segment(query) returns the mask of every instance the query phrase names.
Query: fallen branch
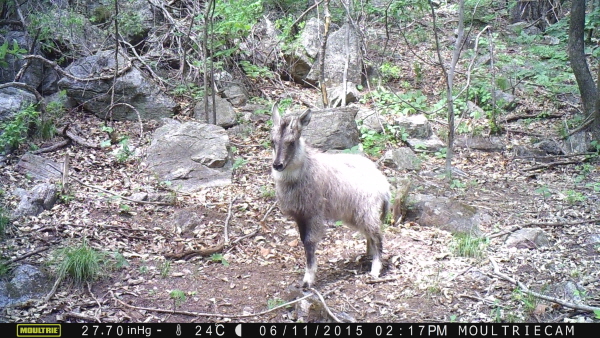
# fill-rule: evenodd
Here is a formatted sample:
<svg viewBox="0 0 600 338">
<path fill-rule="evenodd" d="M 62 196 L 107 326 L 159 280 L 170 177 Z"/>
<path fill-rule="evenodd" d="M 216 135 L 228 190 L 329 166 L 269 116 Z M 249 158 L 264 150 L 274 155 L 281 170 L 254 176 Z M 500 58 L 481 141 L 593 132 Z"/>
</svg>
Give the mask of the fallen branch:
<svg viewBox="0 0 600 338">
<path fill-rule="evenodd" d="M 53 297 L 56 292 L 58 288 L 58 287 L 63 280 L 63 276 L 59 276 L 55 282 L 52 288 L 48 294 L 44 297 L 43 302 L 44 303 L 48 303 L 51 298 Z"/>
<path fill-rule="evenodd" d="M 514 232 L 518 230 L 522 229 L 522 227 L 518 225 L 517 226 L 513 226 L 513 227 L 507 230 L 488 236 L 489 240 L 490 239 L 503 236 Z"/>
<path fill-rule="evenodd" d="M 544 160 L 544 159 L 557 158 L 565 158 L 582 156 L 586 156 L 597 155 L 597 153 L 587 152 L 585 153 L 579 153 L 562 155 L 558 155 L 538 156 L 533 156 L 535 155 L 529 156 L 517 156 L 514 158 L 518 159 L 522 159 L 529 158 Z"/>
<path fill-rule="evenodd" d="M 569 308 L 590 312 L 600 311 L 600 307 L 595 307 L 584 305 L 571 303 L 561 299 L 554 297 L 547 296 L 533 291 L 529 290 L 527 286 L 520 282 L 504 274 L 499 271 L 499 267 L 493 258 L 489 258 L 494 270 L 493 274 L 507 281 L 516 285 L 524 292 L 532 296 L 555 303 Z"/>
<path fill-rule="evenodd" d="M 142 59 L 133 45 L 132 45 L 120 36 L 120 42 L 128 46 L 130 50 L 135 56 L 136 59 L 142 63 L 146 68 L 154 79 L 156 79 L 160 82 L 166 87 L 169 86 L 169 83 L 154 72 L 150 66 Z"/>
<path fill-rule="evenodd" d="M 75 128 L 70 128 L 69 126 L 65 126 L 61 131 L 61 135 L 71 140 L 76 143 L 89 148 L 96 149 L 100 149 L 100 146 L 86 140 L 82 137 L 78 135 L 76 130 L 72 130 Z"/>
<path fill-rule="evenodd" d="M 389 277 L 391 278 L 376 279 L 368 280 L 364 283 L 368 284 L 372 284 L 381 283 L 392 281 L 396 281 L 398 279 L 395 277 Z"/>
<path fill-rule="evenodd" d="M 544 118 L 561 118 L 565 115 L 563 114 L 551 113 L 544 112 L 540 112 L 540 113 L 527 114 L 519 115 L 511 115 L 504 118 L 504 122 L 511 122 L 516 121 L 522 119 Z"/>
<path fill-rule="evenodd" d="M 261 227 L 266 230 L 266 227 L 264 223 L 265 220 L 276 205 L 278 201 L 274 201 L 260 221 L 260 225 L 256 227 L 255 231 L 252 232 L 248 234 L 238 238 L 230 244 L 232 244 L 232 245 L 237 243 L 245 239 L 253 236 L 257 234 L 259 231 Z"/>
<path fill-rule="evenodd" d="M 166 259 L 184 260 L 188 260 L 196 256 L 206 257 L 218 252 L 222 251 L 225 243 L 221 242 L 215 246 L 206 249 L 194 250 L 187 250 L 180 253 L 168 253 L 164 255 Z"/>
<path fill-rule="evenodd" d="M 50 146 L 33 151 L 30 152 L 33 154 L 38 154 L 52 152 L 62 148 L 68 145 L 71 141 L 70 139 L 67 139 Z"/>
<path fill-rule="evenodd" d="M 26 258 L 37 254 L 47 250 L 51 247 L 49 246 L 47 246 L 25 254 L 21 256 L 15 258 L 7 262 L 6 264 L 10 264 L 22 260 Z"/>
<path fill-rule="evenodd" d="M 232 206 L 236 199 L 237 199 L 237 195 L 230 199 L 229 207 L 228 208 L 228 212 L 224 225 L 224 236 L 225 244 L 227 245 L 229 244 L 229 240 L 228 229 L 230 219 L 232 215 Z"/>
<path fill-rule="evenodd" d="M 310 297 L 314 295 L 313 293 L 309 294 L 297 299 L 275 307 L 271 309 L 256 313 L 250 314 L 231 314 L 231 315 L 219 313 L 205 313 L 189 311 L 171 310 L 162 309 L 158 308 L 151 308 L 134 306 L 126 303 L 117 298 L 112 291 L 110 291 L 111 295 L 117 302 L 126 307 L 137 310 L 156 312 L 162 313 L 177 314 L 189 316 L 200 317 L 208 317 L 231 318 L 243 318 L 259 316 L 272 312 L 281 308 L 287 307 L 293 304 Z"/>
<path fill-rule="evenodd" d="M 60 66 L 55 62 L 49 60 L 39 55 L 26 55 L 21 58 L 26 60 L 33 59 L 37 59 L 45 63 L 51 67 L 56 71 L 62 75 L 73 80 L 85 82 L 90 81 L 96 81 L 112 79 L 114 78 L 115 74 L 105 75 L 96 77 L 82 78 L 77 77 L 66 71 Z M 117 76 L 122 74 L 129 70 L 132 65 L 130 61 L 129 64 L 122 68 L 117 71 L 116 74 Z"/>
<path fill-rule="evenodd" d="M 90 322 L 95 322 L 100 323 L 101 321 L 97 318 L 79 313 L 77 313 L 70 311 L 72 312 L 67 312 L 63 314 L 62 315 L 63 318 L 73 318 L 83 320 Z"/>
<path fill-rule="evenodd" d="M 342 321 L 335 316 L 331 311 L 327 305 L 323 297 L 316 289 L 312 288 L 310 288 L 311 291 L 318 296 L 318 297 L 326 311 L 333 320 L 338 323 L 342 323 Z"/>
<path fill-rule="evenodd" d="M 524 171 L 531 171 L 541 169 L 548 169 L 561 165 L 575 164 L 579 164 L 583 161 L 566 161 L 562 162 L 552 162 L 525 169 L 521 169 Z"/>
<path fill-rule="evenodd" d="M 585 220 L 570 222 L 540 222 L 542 223 L 535 222 L 527 223 L 520 225 L 516 225 L 509 229 L 492 235 L 488 236 L 489 239 L 494 238 L 502 236 L 524 228 L 531 227 L 537 227 L 554 226 L 554 227 L 558 226 L 577 225 L 589 223 L 600 223 L 600 219 L 596 218 L 598 219 L 593 219 Z"/>
<path fill-rule="evenodd" d="M 80 180 L 76 178 L 73 178 L 73 180 L 82 185 L 96 190 L 110 194 L 126 201 L 142 204 L 159 205 L 168 206 L 173 205 L 173 203 L 157 202 L 147 201 L 137 200 L 131 199 L 110 191 L 102 188 L 85 183 Z"/>
<path fill-rule="evenodd" d="M 111 106 L 108 110 L 107 116 L 110 115 L 112 116 L 112 111 L 115 107 L 120 106 L 124 106 L 129 108 L 133 110 L 137 115 L 139 123 L 140 129 L 140 134 L 139 143 L 137 144 L 141 144 L 143 137 L 143 125 L 139 111 L 132 105 L 131 104 L 120 102 L 122 103 L 116 103 Z"/>
</svg>

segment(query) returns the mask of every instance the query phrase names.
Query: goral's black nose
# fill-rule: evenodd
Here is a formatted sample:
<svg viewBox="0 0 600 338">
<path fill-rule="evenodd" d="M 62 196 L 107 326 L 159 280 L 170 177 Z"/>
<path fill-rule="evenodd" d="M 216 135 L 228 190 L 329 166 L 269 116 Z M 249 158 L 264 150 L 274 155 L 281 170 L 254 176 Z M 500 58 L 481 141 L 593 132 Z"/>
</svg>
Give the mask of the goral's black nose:
<svg viewBox="0 0 600 338">
<path fill-rule="evenodd" d="M 278 171 L 282 171 L 284 166 L 283 165 L 282 163 L 273 163 L 273 168 Z"/>
</svg>

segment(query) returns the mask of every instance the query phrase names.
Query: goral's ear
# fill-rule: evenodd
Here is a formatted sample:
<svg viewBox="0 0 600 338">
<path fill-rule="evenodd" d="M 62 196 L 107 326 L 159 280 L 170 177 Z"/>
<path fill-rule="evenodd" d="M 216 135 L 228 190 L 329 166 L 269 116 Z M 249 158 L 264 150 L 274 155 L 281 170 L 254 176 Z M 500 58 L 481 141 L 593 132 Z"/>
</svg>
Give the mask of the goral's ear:
<svg viewBox="0 0 600 338">
<path fill-rule="evenodd" d="M 274 126 L 279 126 L 281 122 L 281 118 L 279 113 L 278 104 L 279 103 L 275 103 L 272 108 L 272 112 L 271 110 L 272 116 L 272 121 Z"/>
<path fill-rule="evenodd" d="M 298 117 L 301 126 L 304 127 L 308 125 L 311 119 L 312 111 L 309 109 L 307 109 Z"/>
</svg>

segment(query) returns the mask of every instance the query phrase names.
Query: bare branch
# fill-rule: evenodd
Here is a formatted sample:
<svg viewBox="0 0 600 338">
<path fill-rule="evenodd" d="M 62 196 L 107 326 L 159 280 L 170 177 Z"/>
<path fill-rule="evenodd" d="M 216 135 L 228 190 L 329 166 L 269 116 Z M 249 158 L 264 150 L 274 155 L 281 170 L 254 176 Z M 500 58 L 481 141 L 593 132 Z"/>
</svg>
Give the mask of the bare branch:
<svg viewBox="0 0 600 338">
<path fill-rule="evenodd" d="M 493 274 L 507 281 L 516 285 L 524 292 L 535 297 L 555 303 L 570 308 L 589 312 L 600 311 L 600 307 L 595 307 L 584 305 L 571 303 L 561 299 L 544 295 L 530 290 L 527 286 L 520 282 L 500 272 L 498 264 L 496 263 L 494 259 L 490 257 L 489 259 L 493 266 L 494 271 Z"/>
</svg>

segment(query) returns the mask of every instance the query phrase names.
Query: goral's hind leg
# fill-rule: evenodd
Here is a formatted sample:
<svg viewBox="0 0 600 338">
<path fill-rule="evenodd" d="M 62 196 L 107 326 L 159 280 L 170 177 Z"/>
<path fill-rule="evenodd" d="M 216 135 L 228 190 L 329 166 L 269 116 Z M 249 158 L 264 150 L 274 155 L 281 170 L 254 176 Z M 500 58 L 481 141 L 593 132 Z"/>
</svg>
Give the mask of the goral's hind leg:
<svg viewBox="0 0 600 338">
<path fill-rule="evenodd" d="M 382 249 L 382 237 L 380 233 L 376 233 L 365 237 L 367 237 L 367 254 L 372 256 L 371 276 L 378 278 L 380 274 L 382 267 L 382 263 L 381 259 L 383 250 Z"/>
</svg>

